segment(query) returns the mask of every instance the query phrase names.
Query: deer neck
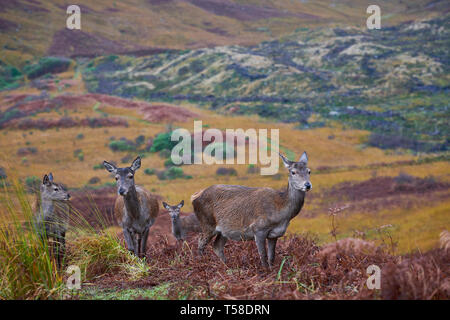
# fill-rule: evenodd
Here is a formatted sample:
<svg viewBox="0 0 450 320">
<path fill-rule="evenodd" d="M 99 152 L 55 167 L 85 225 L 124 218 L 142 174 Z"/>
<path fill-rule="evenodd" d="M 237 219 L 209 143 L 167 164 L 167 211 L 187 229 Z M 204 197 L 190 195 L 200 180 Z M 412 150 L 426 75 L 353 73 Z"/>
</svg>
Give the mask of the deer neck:
<svg viewBox="0 0 450 320">
<path fill-rule="evenodd" d="M 177 239 L 181 239 L 183 236 L 183 229 L 181 223 L 181 219 L 178 215 L 178 217 L 171 218 L 172 222 L 172 231 L 174 235 Z"/>
<path fill-rule="evenodd" d="M 40 205 L 40 209 L 41 213 L 45 216 L 47 216 L 54 212 L 55 206 L 54 201 L 50 199 L 46 199 L 42 198 L 41 201 Z"/>
<path fill-rule="evenodd" d="M 302 207 L 304 202 L 305 192 L 294 188 L 294 186 L 293 188 L 289 182 L 287 188 L 287 189 L 285 194 L 287 203 L 285 208 L 286 210 L 287 216 L 291 219 L 295 217 L 300 211 Z"/>
<path fill-rule="evenodd" d="M 132 186 L 124 197 L 124 201 L 126 209 L 128 215 L 133 218 L 137 218 L 139 215 L 139 202 L 137 192 L 135 186 Z"/>
</svg>

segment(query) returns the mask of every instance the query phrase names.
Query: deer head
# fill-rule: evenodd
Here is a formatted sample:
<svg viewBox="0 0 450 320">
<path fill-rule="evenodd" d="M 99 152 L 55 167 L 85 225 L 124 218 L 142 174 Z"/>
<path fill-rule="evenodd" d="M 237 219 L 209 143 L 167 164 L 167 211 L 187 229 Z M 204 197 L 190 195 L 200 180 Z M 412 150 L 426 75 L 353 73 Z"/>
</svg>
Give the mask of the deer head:
<svg viewBox="0 0 450 320">
<path fill-rule="evenodd" d="M 180 209 L 182 208 L 184 204 L 184 200 L 183 200 L 178 204 L 179 205 L 171 206 L 164 202 L 162 203 L 164 207 L 167 211 L 168 209 L 169 214 L 172 219 L 175 219 L 179 218 L 180 213 Z"/>
<path fill-rule="evenodd" d="M 140 168 L 141 164 L 141 158 L 138 156 L 132 163 L 130 167 L 120 168 L 116 167 L 115 165 L 108 162 L 104 160 L 103 164 L 107 171 L 111 172 L 115 175 L 115 179 L 117 182 L 118 194 L 122 196 L 126 196 L 131 189 L 135 187 L 135 183 L 134 178 L 135 172 Z"/>
<path fill-rule="evenodd" d="M 300 190 L 304 192 L 311 190 L 312 186 L 310 180 L 310 176 L 311 170 L 307 167 L 308 157 L 305 151 L 300 158 L 298 162 L 288 160 L 287 158 L 280 153 L 280 156 L 285 166 L 289 172 L 289 186 L 297 190 Z"/>
<path fill-rule="evenodd" d="M 42 185 L 40 186 L 41 198 L 45 200 L 53 200 L 66 201 L 70 199 L 70 195 L 65 189 L 63 186 L 54 182 L 52 173 L 48 174 L 50 175 L 44 174 Z"/>
</svg>

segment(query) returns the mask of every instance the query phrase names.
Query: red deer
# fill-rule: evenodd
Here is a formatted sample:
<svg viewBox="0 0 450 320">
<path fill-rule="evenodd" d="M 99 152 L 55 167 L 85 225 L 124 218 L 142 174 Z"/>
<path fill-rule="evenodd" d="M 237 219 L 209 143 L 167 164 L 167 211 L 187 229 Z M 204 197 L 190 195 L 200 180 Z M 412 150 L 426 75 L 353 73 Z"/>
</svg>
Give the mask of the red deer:
<svg viewBox="0 0 450 320">
<path fill-rule="evenodd" d="M 213 247 L 214 251 L 225 263 L 224 247 L 228 238 L 236 241 L 255 240 L 260 257 L 261 263 L 264 267 L 272 266 L 275 258 L 275 247 L 278 238 L 284 235 L 289 223 L 302 209 L 306 192 L 312 188 L 310 181 L 310 170 L 307 166 L 308 159 L 305 151 L 297 162 L 291 161 L 280 154 L 283 162 L 289 172 L 288 185 L 286 190 L 280 192 L 270 188 L 256 188 L 234 185 L 214 185 L 194 194 L 191 198 L 195 213 L 200 223 L 202 231 L 199 241 L 199 252 L 202 253 L 208 242 L 217 234 Z M 266 238 L 268 243 L 268 258 L 266 250 Z"/>
<path fill-rule="evenodd" d="M 191 232 L 195 232 L 197 233 L 201 231 L 200 227 L 199 222 L 195 214 L 191 214 L 187 216 L 180 218 L 180 210 L 184 203 L 183 199 L 179 204 L 175 206 L 171 206 L 164 202 L 163 201 L 163 206 L 167 209 L 172 221 L 172 232 L 174 236 L 177 240 L 182 240 L 186 239 L 187 233 Z"/>
<path fill-rule="evenodd" d="M 137 157 L 130 167 L 122 168 L 118 168 L 114 165 L 106 161 L 102 163 L 108 171 L 114 174 L 117 182 L 118 192 L 119 196 L 116 198 L 114 212 L 117 220 L 122 227 L 124 236 L 128 249 L 139 257 L 145 257 L 148 234 L 150 228 L 154 223 L 159 212 L 159 205 L 156 197 L 143 188 L 135 185 L 134 177 L 136 171 L 141 167 L 141 158 Z"/>
<path fill-rule="evenodd" d="M 63 186 L 54 182 L 52 172 L 48 175 L 44 175 L 43 182 L 40 187 L 40 200 L 37 201 L 37 214 L 35 218 L 37 232 L 41 238 L 52 238 L 53 242 L 51 244 L 54 257 L 56 257 L 58 268 L 62 267 L 62 260 L 65 253 L 65 236 L 69 223 L 69 211 L 70 209 L 68 201 L 70 196 Z"/>
</svg>

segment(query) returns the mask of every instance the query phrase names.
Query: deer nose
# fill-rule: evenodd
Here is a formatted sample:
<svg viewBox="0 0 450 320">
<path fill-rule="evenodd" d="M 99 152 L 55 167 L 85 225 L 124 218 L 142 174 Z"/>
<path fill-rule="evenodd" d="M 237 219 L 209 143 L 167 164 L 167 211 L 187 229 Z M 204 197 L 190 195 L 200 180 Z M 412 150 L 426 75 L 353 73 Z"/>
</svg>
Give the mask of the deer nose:
<svg viewBox="0 0 450 320">
<path fill-rule="evenodd" d="M 123 196 L 125 193 L 125 189 L 124 188 L 120 188 L 119 190 L 119 194 Z"/>
<path fill-rule="evenodd" d="M 306 182 L 305 184 L 305 188 L 308 190 L 309 190 L 313 187 L 312 186 L 310 182 Z"/>
<path fill-rule="evenodd" d="M 71 194 L 67 194 L 67 199 L 70 199 L 71 196 L 69 195 Z"/>
</svg>

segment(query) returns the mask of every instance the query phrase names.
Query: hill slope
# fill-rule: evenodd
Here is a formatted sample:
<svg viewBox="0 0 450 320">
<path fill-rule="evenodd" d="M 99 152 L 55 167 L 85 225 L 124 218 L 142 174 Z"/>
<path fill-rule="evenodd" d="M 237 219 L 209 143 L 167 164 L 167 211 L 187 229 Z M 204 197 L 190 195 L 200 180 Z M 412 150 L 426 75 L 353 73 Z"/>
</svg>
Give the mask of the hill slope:
<svg viewBox="0 0 450 320">
<path fill-rule="evenodd" d="M 299 124 L 301 129 L 322 126 L 335 121 L 360 129 L 367 129 L 377 133 L 371 137 L 371 145 L 384 148 L 401 147 L 418 151 L 443 151 L 448 149 L 448 113 L 450 26 L 450 15 L 441 18 L 402 24 L 377 31 L 365 31 L 355 28 L 330 28 L 305 29 L 280 39 L 249 47 L 237 46 L 228 46 L 176 52 L 170 52 L 136 58 L 111 56 L 93 59 L 83 68 L 83 76 L 89 91 L 93 92 L 154 100 L 189 100 L 223 112 L 239 114 L 257 114 L 263 117 Z"/>
<path fill-rule="evenodd" d="M 82 30 L 70 32 L 66 27 L 66 10 L 69 2 L 60 0 L 45 1 L 29 0 L 2 0 L 0 7 L 0 54 L 3 62 L 19 67 L 34 57 L 57 54 L 69 57 L 100 54 L 132 52 L 151 52 L 156 48 L 184 49 L 236 44 L 254 44 L 290 33 L 299 27 L 336 24 L 342 24 L 363 27 L 367 17 L 366 11 L 369 1 L 353 0 L 341 1 L 329 0 L 307 1 L 276 0 L 249 1 L 221 0 L 150 0 L 146 1 L 132 0 L 112 2 L 107 0 L 91 1 L 83 0 L 77 2 L 81 9 Z M 384 26 L 417 18 L 432 16 L 448 11 L 448 3 L 444 1 L 377 1 L 382 9 Z"/>
</svg>

